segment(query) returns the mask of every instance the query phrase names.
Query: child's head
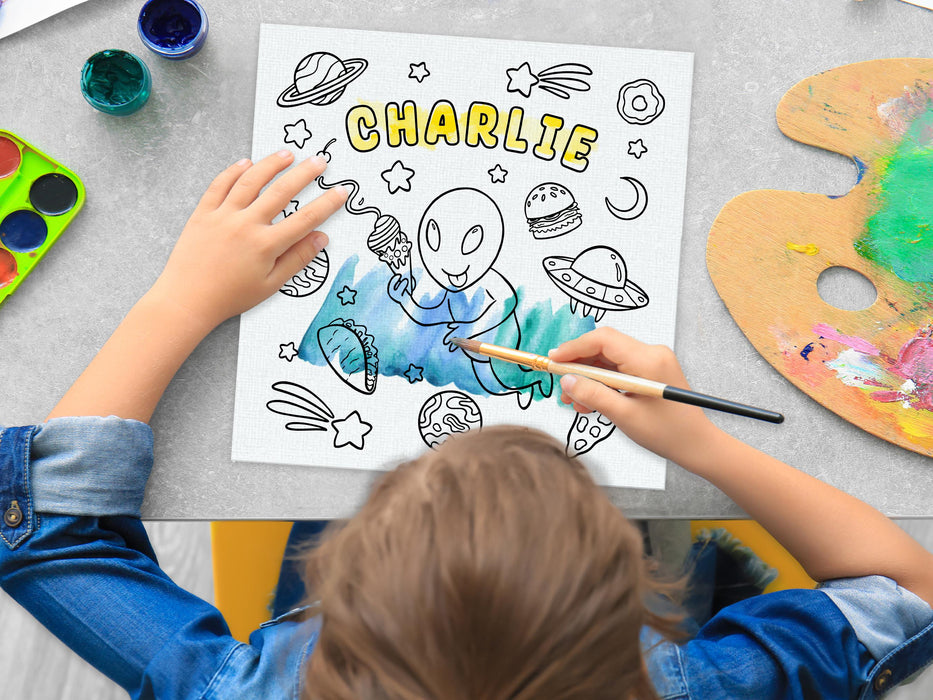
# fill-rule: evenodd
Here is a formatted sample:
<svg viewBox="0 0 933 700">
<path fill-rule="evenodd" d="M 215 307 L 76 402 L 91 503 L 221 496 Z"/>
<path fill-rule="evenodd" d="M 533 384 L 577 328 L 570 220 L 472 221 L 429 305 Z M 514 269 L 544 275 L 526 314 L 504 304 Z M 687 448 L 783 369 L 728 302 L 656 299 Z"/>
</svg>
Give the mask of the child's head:
<svg viewBox="0 0 933 700">
<path fill-rule="evenodd" d="M 566 457 L 562 445 L 543 433 L 521 428 L 495 427 L 448 439 L 441 447 L 397 468 L 378 483 L 361 512 L 308 556 L 307 576 L 324 621 L 309 667 L 306 686 L 314 699 L 456 699 L 603 698 L 654 697 L 640 653 L 639 630 L 646 623 L 670 633 L 674 623 L 655 617 L 643 604 L 653 589 L 639 532 L 610 502 L 577 460 Z"/>
</svg>

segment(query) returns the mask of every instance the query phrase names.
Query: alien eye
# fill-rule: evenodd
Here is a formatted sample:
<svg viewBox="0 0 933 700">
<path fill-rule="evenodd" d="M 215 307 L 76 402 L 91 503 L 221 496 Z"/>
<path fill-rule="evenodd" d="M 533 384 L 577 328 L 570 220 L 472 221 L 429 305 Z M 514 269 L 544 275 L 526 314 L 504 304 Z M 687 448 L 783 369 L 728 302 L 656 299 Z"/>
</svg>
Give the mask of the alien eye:
<svg viewBox="0 0 933 700">
<path fill-rule="evenodd" d="M 469 229 L 465 235 L 462 242 L 461 249 L 463 255 L 468 255 L 476 251 L 483 241 L 483 229 L 481 225 L 477 225 Z"/>
<path fill-rule="evenodd" d="M 437 252 L 440 246 L 440 230 L 435 220 L 431 219 L 428 223 L 426 235 L 426 240 L 432 251 Z"/>
</svg>

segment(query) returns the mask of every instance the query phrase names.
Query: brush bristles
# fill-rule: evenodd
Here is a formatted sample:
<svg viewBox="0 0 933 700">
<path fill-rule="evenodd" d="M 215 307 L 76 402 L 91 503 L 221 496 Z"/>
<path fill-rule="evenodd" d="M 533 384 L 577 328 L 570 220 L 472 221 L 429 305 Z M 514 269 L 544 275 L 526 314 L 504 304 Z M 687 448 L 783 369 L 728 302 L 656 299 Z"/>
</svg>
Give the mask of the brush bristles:
<svg viewBox="0 0 933 700">
<path fill-rule="evenodd" d="M 456 338 L 451 338 L 451 343 L 465 350 L 479 353 L 482 342 L 470 339 Z"/>
</svg>

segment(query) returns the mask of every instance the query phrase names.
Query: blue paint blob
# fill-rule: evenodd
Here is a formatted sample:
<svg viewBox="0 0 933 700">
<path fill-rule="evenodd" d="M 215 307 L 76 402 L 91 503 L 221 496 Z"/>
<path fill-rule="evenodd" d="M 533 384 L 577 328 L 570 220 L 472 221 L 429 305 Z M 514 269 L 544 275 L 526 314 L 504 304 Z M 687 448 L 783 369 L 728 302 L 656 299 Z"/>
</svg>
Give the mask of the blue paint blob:
<svg viewBox="0 0 933 700">
<path fill-rule="evenodd" d="M 855 185 L 859 184 L 862 180 L 867 170 L 867 166 L 862 160 L 855 156 L 852 157 L 857 170 L 857 179 Z"/>
<path fill-rule="evenodd" d="M 806 345 L 800 353 L 801 357 L 809 362 L 809 354 L 814 350 L 814 344 L 811 342 Z"/>
<path fill-rule="evenodd" d="M 0 242 L 10 250 L 14 252 L 29 252 L 41 246 L 46 239 L 48 232 L 47 224 L 42 217 L 30 210 L 19 210 L 11 213 L 0 224 Z"/>
<path fill-rule="evenodd" d="M 162 57 L 175 60 L 186 59 L 196 54 L 204 44 L 208 30 L 207 16 L 203 8 L 194 0 L 149 0 L 142 8 L 138 21 L 138 31 L 141 39 L 148 48 Z"/>
</svg>

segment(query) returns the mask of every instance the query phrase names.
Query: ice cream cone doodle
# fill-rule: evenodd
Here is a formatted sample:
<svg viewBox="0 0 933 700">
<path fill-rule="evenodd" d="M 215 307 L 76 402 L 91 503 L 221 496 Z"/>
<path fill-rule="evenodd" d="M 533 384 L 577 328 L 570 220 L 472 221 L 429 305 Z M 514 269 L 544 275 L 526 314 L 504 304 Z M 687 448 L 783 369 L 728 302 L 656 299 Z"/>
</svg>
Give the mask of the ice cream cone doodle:
<svg viewBox="0 0 933 700">
<path fill-rule="evenodd" d="M 324 190 L 340 185 L 350 188 L 351 192 L 345 204 L 346 210 L 353 215 L 373 214 L 377 217 L 373 229 L 367 237 L 367 248 L 387 265 L 393 274 L 404 274 L 413 289 L 414 279 L 411 266 L 411 242 L 394 216 L 382 213 L 377 207 L 371 205 L 362 208 L 363 198 L 355 203 L 360 187 L 356 180 L 348 179 L 328 184 L 321 176 L 315 181 Z"/>
</svg>

